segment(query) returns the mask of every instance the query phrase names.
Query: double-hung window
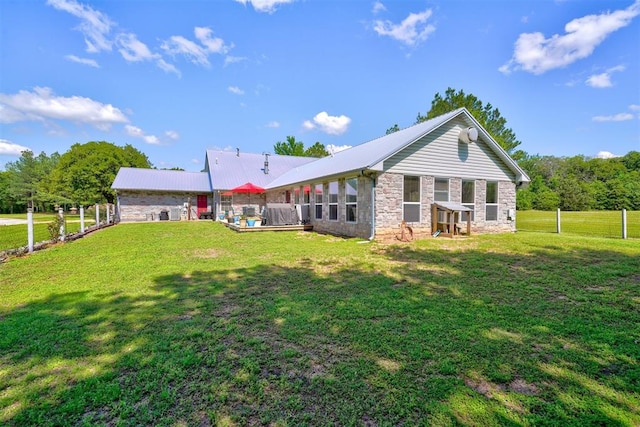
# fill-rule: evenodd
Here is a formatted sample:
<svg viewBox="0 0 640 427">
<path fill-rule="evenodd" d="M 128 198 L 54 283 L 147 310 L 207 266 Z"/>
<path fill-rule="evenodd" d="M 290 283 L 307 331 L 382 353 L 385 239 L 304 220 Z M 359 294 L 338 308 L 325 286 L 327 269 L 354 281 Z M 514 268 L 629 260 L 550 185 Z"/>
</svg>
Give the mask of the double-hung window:
<svg viewBox="0 0 640 427">
<path fill-rule="evenodd" d="M 346 218 L 346 222 L 357 222 L 357 178 L 346 179 L 345 188 L 345 196 Z"/>
<path fill-rule="evenodd" d="M 449 179 L 437 178 L 435 179 L 434 194 L 434 201 L 440 201 L 449 202 Z"/>
<path fill-rule="evenodd" d="M 220 198 L 220 206 L 221 212 L 229 213 L 232 209 L 232 195 L 221 195 Z"/>
<path fill-rule="evenodd" d="M 475 181 L 469 180 L 462 180 L 462 192 L 461 197 L 462 205 L 466 207 L 471 209 L 471 212 L 462 212 L 461 221 L 467 221 L 467 216 L 471 214 L 471 220 L 474 221 L 475 201 Z"/>
<path fill-rule="evenodd" d="M 315 213 L 315 219 L 319 220 L 323 218 L 323 184 L 316 184 L 315 187 L 314 203 Z"/>
<path fill-rule="evenodd" d="M 403 219 L 407 222 L 420 222 L 420 177 L 414 176 L 404 176 L 403 199 Z"/>
<path fill-rule="evenodd" d="M 329 183 L 329 221 L 338 221 L 338 181 L 333 181 Z"/>
<path fill-rule="evenodd" d="M 485 217 L 486 221 L 498 221 L 498 182 L 486 182 L 486 213 Z"/>
</svg>

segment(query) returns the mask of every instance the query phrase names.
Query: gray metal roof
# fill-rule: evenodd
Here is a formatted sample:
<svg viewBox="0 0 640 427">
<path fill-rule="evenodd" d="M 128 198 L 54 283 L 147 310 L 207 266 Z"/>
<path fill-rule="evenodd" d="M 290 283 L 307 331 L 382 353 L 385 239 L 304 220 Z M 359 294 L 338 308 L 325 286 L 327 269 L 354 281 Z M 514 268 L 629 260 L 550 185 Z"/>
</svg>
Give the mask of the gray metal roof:
<svg viewBox="0 0 640 427">
<path fill-rule="evenodd" d="M 268 155 L 268 175 L 264 171 L 265 155 L 261 154 L 239 152 L 239 156 L 236 151 L 221 151 L 207 150 L 206 155 L 207 167 L 210 174 L 212 188 L 218 190 L 228 190 L 243 184 L 250 182 L 258 186 L 265 188 L 273 181 L 285 173 L 295 168 L 318 160 L 317 158 L 279 155 Z"/>
<path fill-rule="evenodd" d="M 458 116 L 463 115 L 478 128 L 484 140 L 507 165 L 511 169 L 515 172 L 518 180 L 528 182 L 529 178 L 526 174 L 482 127 L 464 107 L 426 121 L 336 153 L 332 156 L 319 159 L 314 162 L 296 167 L 270 183 L 266 188 L 270 189 L 300 183 L 308 183 L 318 179 L 364 170 L 374 170 L 381 171 L 383 161 Z"/>
<path fill-rule="evenodd" d="M 117 190 L 139 190 L 181 192 L 197 192 L 210 193 L 211 191 L 208 174 L 204 172 L 193 172 L 136 168 L 121 167 L 111 187 Z"/>
</svg>

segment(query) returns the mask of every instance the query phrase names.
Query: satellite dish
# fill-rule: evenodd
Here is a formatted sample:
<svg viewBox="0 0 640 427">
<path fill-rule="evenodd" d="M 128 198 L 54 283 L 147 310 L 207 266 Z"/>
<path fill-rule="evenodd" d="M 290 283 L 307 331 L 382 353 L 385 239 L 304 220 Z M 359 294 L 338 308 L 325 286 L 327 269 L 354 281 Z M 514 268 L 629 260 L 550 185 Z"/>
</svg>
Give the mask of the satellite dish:
<svg viewBox="0 0 640 427">
<path fill-rule="evenodd" d="M 472 143 L 477 141 L 478 136 L 478 132 L 477 128 L 473 127 L 469 127 L 461 130 L 459 134 L 459 140 L 464 143 Z"/>
</svg>

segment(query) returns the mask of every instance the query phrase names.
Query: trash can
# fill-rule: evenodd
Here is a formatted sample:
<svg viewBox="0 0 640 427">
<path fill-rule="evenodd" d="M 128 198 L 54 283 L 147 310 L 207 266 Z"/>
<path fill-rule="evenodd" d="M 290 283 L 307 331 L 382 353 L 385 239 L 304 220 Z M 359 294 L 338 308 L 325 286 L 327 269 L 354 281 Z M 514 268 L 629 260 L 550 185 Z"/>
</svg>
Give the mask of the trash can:
<svg viewBox="0 0 640 427">
<path fill-rule="evenodd" d="M 168 221 L 169 219 L 169 211 L 165 210 L 161 210 L 163 211 L 160 211 L 160 220 L 163 221 Z"/>
</svg>

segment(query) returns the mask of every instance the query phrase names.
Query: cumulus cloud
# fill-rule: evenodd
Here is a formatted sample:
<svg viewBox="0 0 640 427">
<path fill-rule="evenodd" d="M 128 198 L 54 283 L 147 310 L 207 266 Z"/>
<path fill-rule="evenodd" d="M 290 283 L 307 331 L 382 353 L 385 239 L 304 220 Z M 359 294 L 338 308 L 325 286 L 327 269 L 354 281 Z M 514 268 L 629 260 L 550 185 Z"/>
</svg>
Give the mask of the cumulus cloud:
<svg viewBox="0 0 640 427">
<path fill-rule="evenodd" d="M 135 62 L 152 60 L 160 57 L 160 55 L 152 53 L 149 49 L 146 44 L 138 40 L 137 35 L 130 33 L 122 33 L 117 36 L 118 49 L 124 59 L 129 62 Z"/>
<path fill-rule="evenodd" d="M 202 27 L 195 27 L 194 33 L 200 44 L 181 36 L 172 36 L 166 41 L 162 43 L 161 48 L 170 55 L 182 55 L 188 58 L 192 63 L 208 67 L 210 64 L 208 58 L 210 53 L 226 54 L 232 46 L 226 45 L 222 39 L 212 37 L 213 32 L 210 28 Z"/>
<path fill-rule="evenodd" d="M 243 90 L 236 86 L 229 86 L 228 89 L 228 91 L 237 95 L 244 95 L 245 92 Z"/>
<path fill-rule="evenodd" d="M 88 6 L 81 4 L 74 0 L 48 0 L 47 4 L 55 8 L 69 13 L 80 19 L 80 23 L 78 30 L 83 34 L 86 45 L 86 52 L 95 53 L 102 51 L 111 51 L 112 47 L 112 42 L 109 37 L 110 30 L 114 24 L 107 15 Z"/>
<path fill-rule="evenodd" d="M 538 75 L 550 70 L 566 66 L 576 61 L 587 57 L 592 54 L 595 48 L 614 32 L 628 25 L 640 12 L 640 0 L 636 0 L 632 5 L 625 9 L 602 13 L 598 15 L 589 15 L 572 20 L 565 25 L 565 34 L 555 34 L 547 38 L 540 32 L 520 34 L 515 44 L 513 56 L 507 63 L 500 67 L 499 71 L 507 74 L 513 71 L 522 70 Z"/>
<path fill-rule="evenodd" d="M 22 152 L 30 150 L 28 147 L 22 146 L 11 142 L 11 141 L 4 139 L 0 139 L 0 155 L 16 156 L 20 156 Z"/>
<path fill-rule="evenodd" d="M 32 92 L 22 91 L 12 95 L 0 94 L 0 123 L 10 123 L 24 121 L 45 121 L 50 119 L 67 120 L 72 122 L 89 124 L 103 130 L 107 130 L 115 123 L 128 123 L 128 119 L 122 111 L 110 104 L 104 104 L 86 97 L 74 96 L 70 97 L 56 96 L 50 88 L 44 87 L 35 87 Z"/>
<path fill-rule="evenodd" d="M 323 111 L 315 115 L 312 120 L 307 120 L 303 123 L 303 127 L 308 130 L 316 129 L 316 128 L 325 133 L 332 135 L 340 135 L 346 132 L 351 121 L 351 119 L 345 115 L 335 116 L 330 116 L 327 112 Z"/>
<path fill-rule="evenodd" d="M 147 135 L 141 128 L 131 125 L 126 125 L 125 128 L 127 134 L 133 137 L 139 138 L 143 140 L 147 143 L 152 145 L 156 145 L 160 143 L 160 141 L 158 137 L 154 135 Z"/>
<path fill-rule="evenodd" d="M 596 88 L 603 88 L 612 87 L 613 85 L 611 81 L 611 74 L 615 72 L 625 71 L 625 66 L 620 65 L 615 67 L 610 68 L 603 73 L 591 75 L 586 81 L 586 85 Z"/>
<path fill-rule="evenodd" d="M 599 151 L 596 155 L 595 157 L 597 158 L 604 159 L 608 159 L 618 157 L 620 157 L 610 152 L 606 151 Z"/>
<path fill-rule="evenodd" d="M 372 12 L 374 14 L 375 14 L 386 11 L 387 10 L 383 3 L 379 1 L 375 1 L 373 5 Z"/>
<path fill-rule="evenodd" d="M 65 56 L 65 58 L 71 61 L 96 68 L 99 68 L 98 62 L 92 59 L 78 57 L 74 55 L 69 55 Z"/>
<path fill-rule="evenodd" d="M 410 13 L 408 17 L 404 19 L 401 23 L 397 24 L 387 20 L 376 20 L 374 23 L 374 31 L 381 36 L 388 36 L 409 46 L 414 46 L 426 40 L 436 29 L 434 25 L 427 23 L 432 14 L 432 10 L 428 9 L 419 13 Z"/>
<path fill-rule="evenodd" d="M 169 139 L 175 140 L 179 139 L 180 136 L 178 132 L 177 131 L 169 130 L 170 131 L 166 131 L 165 134 Z"/>
<path fill-rule="evenodd" d="M 268 13 L 272 13 L 276 10 L 279 5 L 284 4 L 291 3 L 296 0 L 235 0 L 235 1 L 244 5 L 251 4 L 256 11 L 261 12 Z"/>
<path fill-rule="evenodd" d="M 276 121 L 269 121 L 266 126 L 269 128 L 278 128 L 280 127 L 280 123 Z"/>
</svg>

